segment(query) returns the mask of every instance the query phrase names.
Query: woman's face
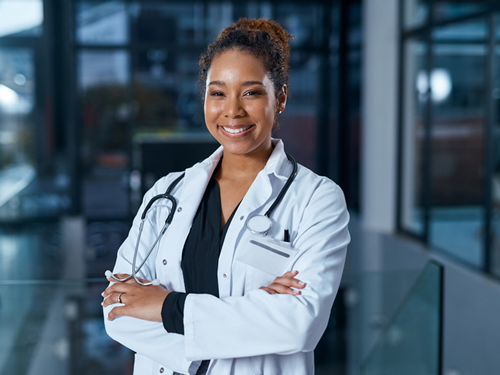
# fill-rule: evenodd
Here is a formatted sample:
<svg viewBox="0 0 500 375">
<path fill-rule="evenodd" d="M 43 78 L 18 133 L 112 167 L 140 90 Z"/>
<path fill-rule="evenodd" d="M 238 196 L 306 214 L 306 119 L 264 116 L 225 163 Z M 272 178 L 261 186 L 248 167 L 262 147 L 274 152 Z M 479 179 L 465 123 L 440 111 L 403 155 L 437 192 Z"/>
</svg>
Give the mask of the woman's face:
<svg viewBox="0 0 500 375">
<path fill-rule="evenodd" d="M 207 77 L 204 108 L 205 120 L 207 127 L 210 132 L 224 148 L 224 152 L 236 155 L 260 155 L 271 151 L 271 133 L 276 113 L 284 108 L 286 100 L 286 87 L 278 102 L 275 96 L 275 89 L 273 83 L 268 76 L 263 64 L 259 59 L 248 53 L 236 50 L 230 50 L 222 53 L 213 59 Z"/>
</svg>

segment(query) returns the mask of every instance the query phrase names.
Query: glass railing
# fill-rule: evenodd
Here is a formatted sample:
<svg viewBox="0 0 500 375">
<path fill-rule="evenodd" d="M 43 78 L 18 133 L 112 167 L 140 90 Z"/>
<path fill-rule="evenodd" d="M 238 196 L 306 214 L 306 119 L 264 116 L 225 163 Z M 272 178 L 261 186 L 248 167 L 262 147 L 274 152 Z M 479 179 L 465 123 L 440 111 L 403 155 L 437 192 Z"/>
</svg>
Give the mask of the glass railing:
<svg viewBox="0 0 500 375">
<path fill-rule="evenodd" d="M 394 374 L 435 374 L 438 358 L 440 290 L 440 267 L 431 263 L 423 272 L 416 270 L 381 272 L 346 273 L 332 312 L 329 325 L 315 352 L 316 375 L 337 374 L 363 375 Z M 105 332 L 100 304 L 102 300 L 100 293 L 108 286 L 104 278 L 77 280 L 0 280 L 0 375 L 48 374 L 75 375 L 116 375 L 131 374 L 133 366 L 133 353 L 110 338 Z"/>
<path fill-rule="evenodd" d="M 0 281 L 0 374 L 7 375 L 42 374 L 81 375 L 117 375 L 132 374 L 133 362 L 133 353 L 107 336 L 104 327 L 100 303 L 103 298 L 99 295 L 106 287 L 108 283 L 103 280 L 90 279 L 73 281 Z"/>
<path fill-rule="evenodd" d="M 354 272 L 347 269 L 343 277 L 341 287 L 334 304 L 328 327 L 315 352 L 316 374 L 321 375 L 339 374 L 344 375 L 359 375 L 362 364 L 382 337 L 384 331 L 414 285 L 422 270 L 418 269 L 408 269 Z"/>
<path fill-rule="evenodd" d="M 381 337 L 366 358 L 361 368 L 361 375 L 440 375 L 441 359 L 441 327 L 442 305 L 442 267 L 436 263 L 430 262 L 422 272 L 387 326 L 383 329 Z"/>
</svg>

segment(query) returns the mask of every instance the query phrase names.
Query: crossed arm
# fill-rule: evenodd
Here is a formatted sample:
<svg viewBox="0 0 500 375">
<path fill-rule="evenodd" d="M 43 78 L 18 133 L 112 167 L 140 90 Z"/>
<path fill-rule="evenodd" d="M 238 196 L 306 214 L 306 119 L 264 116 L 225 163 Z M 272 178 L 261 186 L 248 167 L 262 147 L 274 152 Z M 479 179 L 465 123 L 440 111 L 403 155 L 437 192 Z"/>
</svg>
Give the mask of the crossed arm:
<svg viewBox="0 0 500 375">
<path fill-rule="evenodd" d="M 133 278 L 125 282 L 114 283 L 107 288 L 102 294 L 104 298 L 102 305 L 104 307 L 121 302 L 121 305 L 113 308 L 108 315 L 108 319 L 112 320 L 116 317 L 122 315 L 149 321 L 158 322 L 162 321 L 161 313 L 163 302 L 170 291 L 161 285 L 152 285 L 144 286 L 137 284 Z M 298 271 L 290 271 L 277 278 L 268 286 L 263 286 L 259 288 L 271 294 L 282 294 L 301 295 L 300 289 L 304 288 L 305 284 L 296 278 Z M 117 278 L 124 278 L 129 275 L 121 274 Z M 114 282 L 110 277 L 107 281 Z M 142 282 L 147 282 L 143 279 L 138 279 Z"/>
</svg>

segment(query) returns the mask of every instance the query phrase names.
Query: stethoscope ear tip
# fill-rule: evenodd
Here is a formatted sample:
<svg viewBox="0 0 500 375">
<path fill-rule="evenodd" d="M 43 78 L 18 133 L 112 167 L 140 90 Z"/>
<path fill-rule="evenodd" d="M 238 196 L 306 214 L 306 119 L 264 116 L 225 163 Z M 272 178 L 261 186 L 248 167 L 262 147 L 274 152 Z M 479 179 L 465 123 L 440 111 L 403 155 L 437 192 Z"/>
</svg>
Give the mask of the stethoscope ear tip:
<svg viewBox="0 0 500 375">
<path fill-rule="evenodd" d="M 108 278 L 112 276 L 112 272 L 110 270 L 106 270 L 105 273 L 106 278 Z"/>
<path fill-rule="evenodd" d="M 158 279 L 154 279 L 151 283 L 151 285 L 156 285 L 154 286 L 160 285 L 160 281 Z"/>
</svg>

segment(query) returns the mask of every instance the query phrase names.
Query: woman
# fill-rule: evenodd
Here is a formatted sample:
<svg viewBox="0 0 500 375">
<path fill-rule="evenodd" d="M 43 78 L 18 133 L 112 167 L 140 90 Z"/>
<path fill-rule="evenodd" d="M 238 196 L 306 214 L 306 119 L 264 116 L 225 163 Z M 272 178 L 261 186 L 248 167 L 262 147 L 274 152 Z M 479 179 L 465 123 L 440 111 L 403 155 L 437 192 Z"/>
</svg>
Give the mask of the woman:
<svg viewBox="0 0 500 375">
<path fill-rule="evenodd" d="M 314 374 L 313 351 L 327 324 L 332 304 L 339 285 L 349 239 L 348 216 L 342 192 L 335 183 L 300 166 L 283 199 L 271 213 L 272 226 L 265 237 L 253 235 L 247 228 L 248 220 L 257 215 L 263 215 L 273 203 L 293 172 L 293 165 L 287 157 L 282 142 L 271 138 L 271 132 L 277 115 L 285 109 L 288 87 L 289 34 L 275 22 L 266 20 L 241 20 L 221 32 L 200 59 L 200 82 L 203 90 L 205 121 L 208 129 L 222 146 L 208 159 L 189 168 L 171 192 L 178 204 L 172 223 L 139 274 L 142 281 L 158 279 L 161 285 L 141 286 L 133 280 L 113 284 L 104 291 L 103 305 L 107 332 L 113 338 L 136 352 L 134 374 L 298 374 Z M 149 211 L 139 243 L 138 265 L 160 232 L 170 211 L 171 204 L 165 199 L 154 204 Z M 119 251 L 114 271 L 116 278 L 124 278 L 130 271 L 140 223 L 138 215 L 126 240 Z M 164 192 L 181 173 L 173 173 L 159 180 L 146 195 L 140 214 L 151 197 Z"/>
</svg>

